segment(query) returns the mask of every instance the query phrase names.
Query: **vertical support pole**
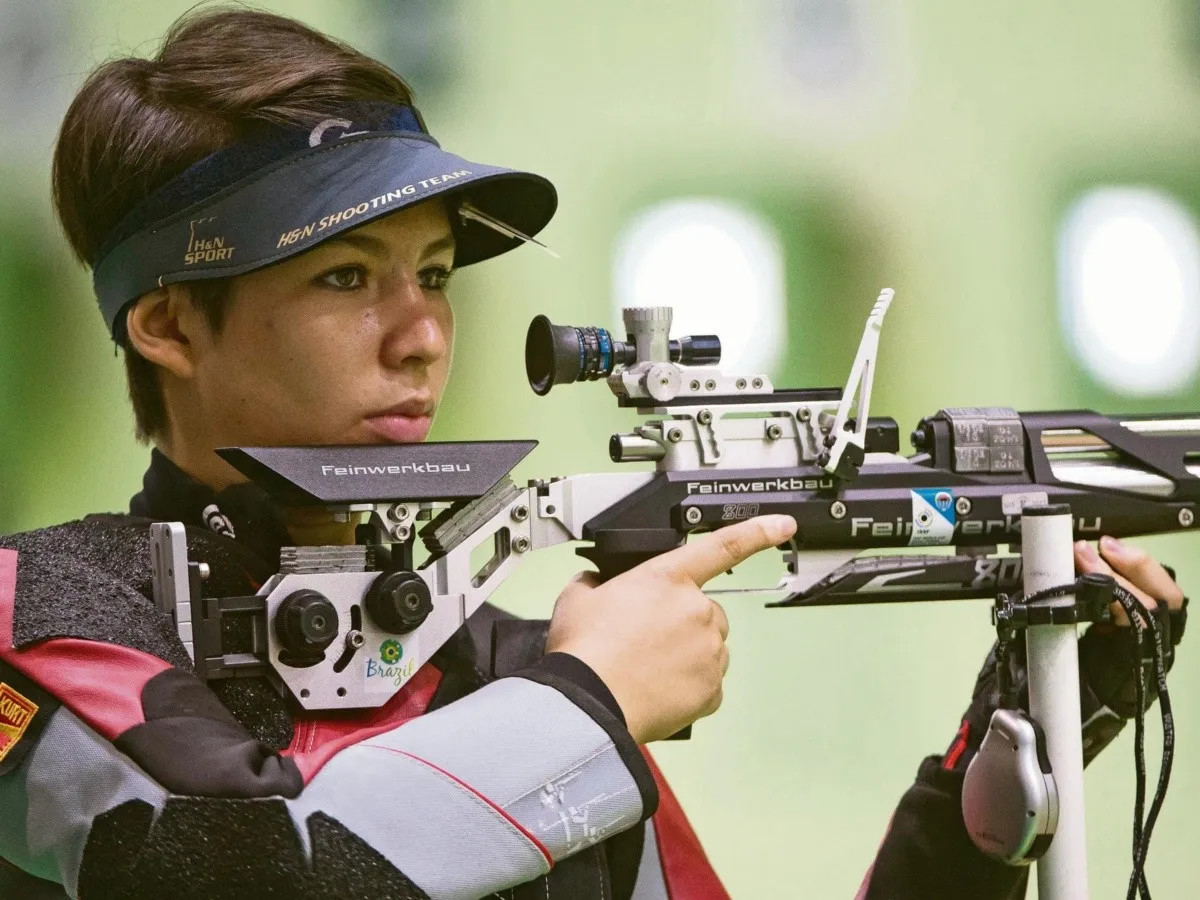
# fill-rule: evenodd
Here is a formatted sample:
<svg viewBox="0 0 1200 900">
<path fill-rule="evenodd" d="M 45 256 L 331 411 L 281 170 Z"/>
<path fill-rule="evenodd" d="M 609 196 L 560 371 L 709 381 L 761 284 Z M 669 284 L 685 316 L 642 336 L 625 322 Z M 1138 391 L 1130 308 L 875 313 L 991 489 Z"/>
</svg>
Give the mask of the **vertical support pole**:
<svg viewBox="0 0 1200 900">
<path fill-rule="evenodd" d="M 1042 727 L 1059 799 L 1060 810 L 1056 833 L 1046 854 L 1037 862 L 1038 900 L 1088 900 L 1088 891 L 1080 700 L 1079 695 L 1077 628 L 1076 624 L 1032 626 L 1026 629 L 1030 715 Z M 1073 553 L 1073 521 L 1069 506 L 1064 504 L 1026 507 L 1022 515 L 1022 548 L 1025 595 L 1075 581 Z M 1073 605 L 1074 595 L 1043 601 L 1039 605 Z"/>
</svg>

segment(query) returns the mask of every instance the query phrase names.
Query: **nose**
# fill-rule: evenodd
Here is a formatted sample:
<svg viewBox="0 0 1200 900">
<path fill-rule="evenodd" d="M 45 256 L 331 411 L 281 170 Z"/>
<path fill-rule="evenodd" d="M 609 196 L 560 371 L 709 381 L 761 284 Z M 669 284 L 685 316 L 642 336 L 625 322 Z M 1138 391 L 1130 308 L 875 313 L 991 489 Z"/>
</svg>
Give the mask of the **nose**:
<svg viewBox="0 0 1200 900">
<path fill-rule="evenodd" d="M 440 291 L 430 291 L 422 288 L 413 272 L 397 280 L 386 299 L 386 310 L 381 313 L 387 323 L 380 352 L 382 364 L 387 368 L 398 369 L 413 365 L 428 366 L 445 357 L 449 350 L 450 309 L 445 297 Z"/>
</svg>

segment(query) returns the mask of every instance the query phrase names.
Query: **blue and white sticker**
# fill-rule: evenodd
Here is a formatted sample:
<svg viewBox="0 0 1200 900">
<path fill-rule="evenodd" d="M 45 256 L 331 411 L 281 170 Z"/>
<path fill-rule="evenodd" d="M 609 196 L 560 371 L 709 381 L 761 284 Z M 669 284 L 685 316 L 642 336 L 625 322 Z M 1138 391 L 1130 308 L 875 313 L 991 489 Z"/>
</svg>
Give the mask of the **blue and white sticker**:
<svg viewBox="0 0 1200 900">
<path fill-rule="evenodd" d="M 926 488 L 910 490 L 912 506 L 912 528 L 909 545 L 916 546 L 949 545 L 953 540 L 956 520 L 955 505 L 953 493 L 946 489 Z"/>
</svg>

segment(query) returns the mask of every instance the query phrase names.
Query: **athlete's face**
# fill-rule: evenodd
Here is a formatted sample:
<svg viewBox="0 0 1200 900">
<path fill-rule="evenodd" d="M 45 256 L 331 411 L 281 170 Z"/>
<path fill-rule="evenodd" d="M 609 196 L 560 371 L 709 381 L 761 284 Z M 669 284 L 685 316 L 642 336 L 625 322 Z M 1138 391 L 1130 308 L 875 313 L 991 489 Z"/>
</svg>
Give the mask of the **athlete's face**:
<svg viewBox="0 0 1200 900">
<path fill-rule="evenodd" d="M 203 442 L 211 447 L 411 442 L 425 439 L 448 376 L 453 342 L 453 315 L 444 289 L 454 260 L 454 241 L 442 202 L 434 201 L 403 210 L 340 235 L 303 254 L 233 280 L 227 314 L 219 333 L 193 326 L 191 387 L 184 390 L 185 416 L 204 426 Z"/>
</svg>

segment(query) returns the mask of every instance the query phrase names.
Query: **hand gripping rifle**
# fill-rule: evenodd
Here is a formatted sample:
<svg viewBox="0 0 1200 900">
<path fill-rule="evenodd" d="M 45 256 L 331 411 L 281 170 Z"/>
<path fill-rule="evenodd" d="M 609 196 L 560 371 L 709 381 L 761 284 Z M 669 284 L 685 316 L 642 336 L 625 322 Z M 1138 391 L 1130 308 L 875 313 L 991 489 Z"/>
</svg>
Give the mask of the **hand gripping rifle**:
<svg viewBox="0 0 1200 900">
<path fill-rule="evenodd" d="M 1022 522 L 1056 521 L 1050 556 L 1069 582 L 1071 539 L 1161 533 L 1192 528 L 1200 496 L 1200 415 L 1110 417 L 1087 411 L 1021 413 L 1002 407 L 948 408 L 921 420 L 911 437 L 916 454 L 901 457 L 897 422 L 868 415 L 881 327 L 894 295 L 889 288 L 873 304 L 845 389 L 776 390 L 766 374 L 722 372 L 716 335 L 670 338 L 669 307 L 625 309 L 623 342 L 603 328 L 559 326 L 539 315 L 526 336 L 526 369 L 532 389 L 543 396 L 556 384 L 605 379 L 620 404 L 648 417 L 633 431 L 610 437 L 610 456 L 617 463 L 654 463 L 654 469 L 536 479 L 519 488 L 508 474 L 536 445 L 535 441 L 449 442 L 408 445 L 224 449 L 220 455 L 286 505 L 321 505 L 341 519 L 360 518 L 355 546 L 284 547 L 278 572 L 252 597 L 205 597 L 202 588 L 203 564 L 189 560 L 181 524 L 152 525 L 155 598 L 173 618 L 201 678 L 266 675 L 308 710 L 377 707 L 394 695 L 531 552 L 572 540 L 606 579 L 680 545 L 690 534 L 770 512 L 792 515 L 799 530 L 781 551 L 786 570 L 776 587 L 758 590 L 780 607 L 987 597 L 1022 589 L 1022 555 L 996 549 L 1022 545 Z M 1047 602 L 1069 605 L 1073 613 L 1015 615 L 1016 627 L 1074 629 L 1076 621 L 1102 617 L 1102 604 L 1058 596 Z M 1027 862 L 1036 836 L 1054 831 L 1044 814 L 1037 829 L 1023 828 L 1000 855 Z M 869 552 L 933 546 L 955 548 L 949 554 Z M 1060 723 L 1079 745 L 1078 682 L 1073 720 Z M 1031 657 L 1031 693 L 1038 718 L 1037 666 Z M 1073 818 L 1058 791 L 1059 819 Z M 481 547 L 489 556 L 480 567 L 470 563 Z M 1000 618 L 1013 628 L 1012 606 Z"/>
</svg>

